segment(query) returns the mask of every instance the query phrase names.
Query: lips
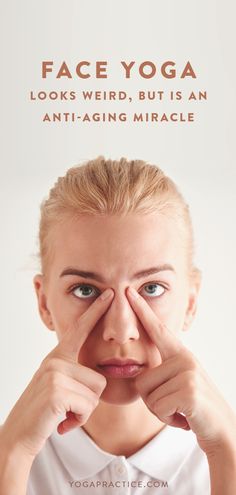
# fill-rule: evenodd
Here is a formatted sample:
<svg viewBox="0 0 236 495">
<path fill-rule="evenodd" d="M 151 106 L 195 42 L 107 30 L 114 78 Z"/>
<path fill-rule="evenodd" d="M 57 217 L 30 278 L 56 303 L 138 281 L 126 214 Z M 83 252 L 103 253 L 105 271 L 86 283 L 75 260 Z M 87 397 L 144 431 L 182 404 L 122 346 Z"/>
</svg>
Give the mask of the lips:
<svg viewBox="0 0 236 495">
<path fill-rule="evenodd" d="M 111 359 L 107 359 L 100 362 L 98 366 L 114 365 L 115 366 L 123 366 L 131 364 L 138 365 L 143 365 L 143 363 L 131 358 L 124 359 L 118 358 L 109 358 Z"/>
<path fill-rule="evenodd" d="M 107 359 L 103 361 L 97 365 L 98 369 L 102 371 L 105 376 L 116 378 L 129 378 L 133 377 L 142 371 L 144 364 L 134 359 L 129 358 L 125 359 L 115 358 L 110 358 L 112 359 Z"/>
</svg>

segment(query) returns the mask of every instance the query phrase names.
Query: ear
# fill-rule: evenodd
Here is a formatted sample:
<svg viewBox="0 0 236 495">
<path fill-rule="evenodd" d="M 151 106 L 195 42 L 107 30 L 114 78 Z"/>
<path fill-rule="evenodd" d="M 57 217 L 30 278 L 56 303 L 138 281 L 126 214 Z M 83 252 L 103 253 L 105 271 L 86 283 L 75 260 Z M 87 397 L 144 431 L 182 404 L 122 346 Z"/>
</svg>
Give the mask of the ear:
<svg viewBox="0 0 236 495">
<path fill-rule="evenodd" d="M 201 284 L 201 272 L 198 268 L 194 268 L 192 273 L 190 276 L 190 285 L 189 294 L 188 305 L 186 313 L 184 322 L 183 331 L 187 331 L 189 328 L 194 318 L 196 313 L 197 307 L 198 296 Z"/>
<path fill-rule="evenodd" d="M 49 310 L 47 306 L 47 300 L 44 287 L 44 278 L 42 274 L 36 274 L 33 279 L 34 287 L 36 292 L 38 303 L 38 309 L 42 320 L 49 330 L 54 330 L 53 325 L 52 318 Z"/>
</svg>

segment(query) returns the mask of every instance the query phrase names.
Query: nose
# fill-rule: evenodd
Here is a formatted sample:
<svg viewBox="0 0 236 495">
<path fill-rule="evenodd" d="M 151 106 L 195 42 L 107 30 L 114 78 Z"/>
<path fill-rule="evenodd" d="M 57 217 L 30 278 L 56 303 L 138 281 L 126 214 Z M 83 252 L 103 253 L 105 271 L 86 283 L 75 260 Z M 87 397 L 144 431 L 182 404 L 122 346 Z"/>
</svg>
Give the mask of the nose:
<svg viewBox="0 0 236 495">
<path fill-rule="evenodd" d="M 138 320 L 127 299 L 125 294 L 119 295 L 115 294 L 114 298 L 111 304 L 106 313 L 102 319 L 101 323 L 102 327 L 102 336 L 105 341 L 113 340 L 120 344 L 123 344 L 130 340 L 136 340 L 140 338 L 140 333 L 138 329 Z"/>
</svg>

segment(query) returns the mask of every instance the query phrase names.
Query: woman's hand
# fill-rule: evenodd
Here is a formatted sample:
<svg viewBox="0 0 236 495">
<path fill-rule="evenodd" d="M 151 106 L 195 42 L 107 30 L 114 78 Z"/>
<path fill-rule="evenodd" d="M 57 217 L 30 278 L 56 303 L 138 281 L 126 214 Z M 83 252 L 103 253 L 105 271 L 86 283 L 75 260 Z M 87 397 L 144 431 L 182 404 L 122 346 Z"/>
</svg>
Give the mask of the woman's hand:
<svg viewBox="0 0 236 495">
<path fill-rule="evenodd" d="M 87 311 L 82 314 L 73 328 L 68 329 L 59 343 L 45 358 L 29 384 L 11 411 L 1 429 L 1 451 L 5 448 L 7 452 L 14 450 L 21 451 L 25 458 L 35 457 L 41 449 L 57 424 L 59 415 L 64 414 L 68 417 L 57 426 L 58 433 L 63 433 L 75 427 L 85 424 L 93 411 L 99 403 L 99 399 L 106 385 L 106 378 L 101 374 L 78 363 L 79 351 L 97 322 L 108 308 L 115 293 L 110 290 L 110 296 L 104 300 L 106 291 L 91 304 Z"/>
<path fill-rule="evenodd" d="M 236 416 L 201 366 L 196 358 L 159 319 L 146 302 L 135 290 L 133 298 L 130 288 L 127 293 L 131 305 L 149 337 L 159 350 L 162 360 L 161 364 L 138 375 L 135 379 L 136 387 L 150 411 L 156 415 L 161 421 L 169 425 L 189 430 L 190 428 L 196 434 L 199 445 L 208 456 L 213 455 L 223 448 L 230 446 L 235 450 L 236 434 Z"/>
</svg>

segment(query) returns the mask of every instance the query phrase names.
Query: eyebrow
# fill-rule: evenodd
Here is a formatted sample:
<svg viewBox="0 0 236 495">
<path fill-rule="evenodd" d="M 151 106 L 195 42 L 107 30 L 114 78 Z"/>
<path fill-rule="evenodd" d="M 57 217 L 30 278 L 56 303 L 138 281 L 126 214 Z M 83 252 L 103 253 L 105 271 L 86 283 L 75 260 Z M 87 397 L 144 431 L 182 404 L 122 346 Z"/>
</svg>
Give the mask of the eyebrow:
<svg viewBox="0 0 236 495">
<path fill-rule="evenodd" d="M 99 274 L 95 272 L 86 271 L 71 267 L 67 267 L 69 268 L 64 269 L 60 275 L 61 276 L 59 277 L 75 275 L 73 276 L 79 276 L 86 279 L 89 278 L 95 280 L 99 282 L 104 283 L 106 282 L 104 278 Z M 168 264 L 163 264 L 157 266 L 145 269 L 136 273 L 132 276 L 131 280 L 134 280 L 142 278 L 147 276 L 153 274 L 163 271 L 171 271 L 175 272 L 175 271 L 172 265 Z"/>
</svg>

